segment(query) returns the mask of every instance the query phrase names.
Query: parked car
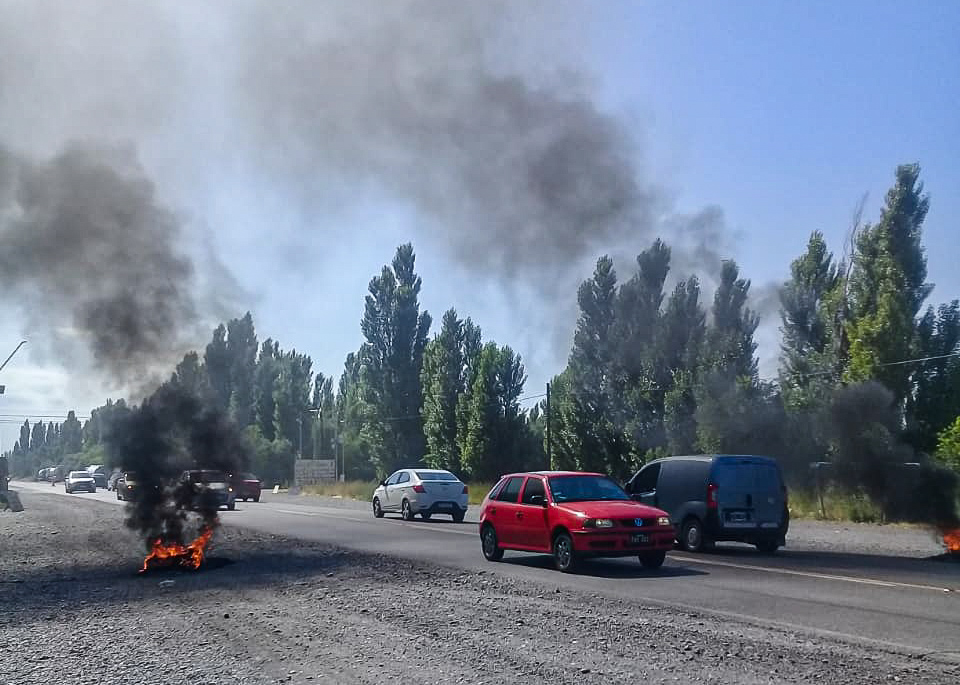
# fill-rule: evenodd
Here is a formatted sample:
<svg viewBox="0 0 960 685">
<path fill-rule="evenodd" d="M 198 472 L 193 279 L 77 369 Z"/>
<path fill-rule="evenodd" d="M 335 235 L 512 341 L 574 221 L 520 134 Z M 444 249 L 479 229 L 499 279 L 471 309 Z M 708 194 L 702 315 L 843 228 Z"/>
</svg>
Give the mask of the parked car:
<svg viewBox="0 0 960 685">
<path fill-rule="evenodd" d="M 70 471 L 64 481 L 66 492 L 71 494 L 79 490 L 84 490 L 95 494 L 97 485 L 93 477 L 86 471 Z"/>
<path fill-rule="evenodd" d="M 194 494 L 192 506 L 198 509 L 207 500 L 219 508 L 224 506 L 231 511 L 235 510 L 235 491 L 226 474 L 221 471 L 201 469 L 184 471 L 180 479 L 182 484 L 189 484 L 192 488 Z"/>
<path fill-rule="evenodd" d="M 468 487 L 450 471 L 431 469 L 403 469 L 395 472 L 376 488 L 372 496 L 372 504 L 374 516 L 380 518 L 387 512 L 399 512 L 404 520 L 410 521 L 418 514 L 425 520 L 429 520 L 433 514 L 449 514 L 456 523 L 463 522 L 468 506 Z"/>
<path fill-rule="evenodd" d="M 716 541 L 736 541 L 754 544 L 761 552 L 772 553 L 785 544 L 785 537 L 789 527 L 788 495 L 778 463 L 771 458 L 756 456 L 703 455 L 670 457 L 652 461 L 639 470 L 626 485 L 626 489 L 635 500 L 664 509 L 674 522 L 680 546 L 687 551 L 696 552 L 709 548 Z"/>
<path fill-rule="evenodd" d="M 558 472 L 517 473 L 503 476 L 483 500 L 480 518 L 481 550 L 488 561 L 499 561 L 506 550 L 512 550 L 552 554 L 556 568 L 567 573 L 576 569 L 578 559 L 585 557 L 613 557 L 636 556 L 645 568 L 658 569 L 664 562 L 666 553 L 674 546 L 674 530 L 668 515 L 662 510 L 636 502 L 616 483 L 600 473 Z"/>
<path fill-rule="evenodd" d="M 247 473 L 241 473 L 233 480 L 235 491 L 235 497 L 244 501 L 252 500 L 259 503 L 262 489 L 262 482 L 258 477 L 253 474 Z"/>
</svg>

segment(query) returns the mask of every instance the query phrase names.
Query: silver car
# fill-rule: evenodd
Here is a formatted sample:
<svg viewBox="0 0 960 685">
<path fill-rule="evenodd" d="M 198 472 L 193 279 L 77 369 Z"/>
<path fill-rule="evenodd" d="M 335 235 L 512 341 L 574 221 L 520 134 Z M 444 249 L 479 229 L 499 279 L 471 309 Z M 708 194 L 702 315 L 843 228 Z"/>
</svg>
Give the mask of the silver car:
<svg viewBox="0 0 960 685">
<path fill-rule="evenodd" d="M 411 521 L 417 513 L 425 520 L 429 520 L 433 514 L 449 514 L 456 523 L 463 522 L 468 506 L 468 487 L 449 471 L 433 469 L 402 469 L 395 472 L 380 484 L 373 493 L 372 502 L 374 517 L 382 518 L 385 512 L 399 512 L 404 520 Z"/>
<path fill-rule="evenodd" d="M 92 493 L 96 493 L 96 483 L 92 475 L 85 471 L 71 471 L 65 480 L 65 491 L 71 494 L 79 490 L 84 490 Z"/>
</svg>

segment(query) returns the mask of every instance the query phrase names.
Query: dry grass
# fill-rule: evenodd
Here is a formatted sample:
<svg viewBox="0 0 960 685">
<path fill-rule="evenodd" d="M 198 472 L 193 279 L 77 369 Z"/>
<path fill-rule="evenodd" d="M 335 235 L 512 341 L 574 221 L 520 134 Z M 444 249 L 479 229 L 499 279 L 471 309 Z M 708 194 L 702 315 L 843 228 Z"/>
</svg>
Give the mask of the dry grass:
<svg viewBox="0 0 960 685">
<path fill-rule="evenodd" d="M 831 489 L 825 490 L 823 494 L 823 511 L 815 488 L 808 490 L 791 490 L 789 496 L 789 505 L 791 518 L 836 521 L 849 521 L 861 523 L 879 523 L 884 521 L 880 508 L 865 495 L 847 493 Z"/>
</svg>

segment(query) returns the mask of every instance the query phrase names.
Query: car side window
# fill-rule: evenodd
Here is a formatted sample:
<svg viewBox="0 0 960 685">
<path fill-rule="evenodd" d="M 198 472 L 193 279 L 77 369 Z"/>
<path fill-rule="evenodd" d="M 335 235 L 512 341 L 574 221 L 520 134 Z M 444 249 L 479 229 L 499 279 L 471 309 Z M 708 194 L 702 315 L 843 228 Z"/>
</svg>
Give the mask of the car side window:
<svg viewBox="0 0 960 685">
<path fill-rule="evenodd" d="M 399 476 L 397 483 L 400 484 L 406 483 L 410 481 L 410 477 L 409 473 L 405 472 L 402 472 Z"/>
<path fill-rule="evenodd" d="M 543 481 L 539 478 L 529 477 L 526 482 L 521 501 L 524 504 L 530 504 L 541 505 L 545 500 L 546 495 Z M 541 498 L 535 502 L 531 500 L 535 497 Z"/>
<path fill-rule="evenodd" d="M 511 477 L 498 494 L 496 500 L 503 502 L 516 502 L 523 482 L 523 477 Z"/>
<path fill-rule="evenodd" d="M 396 484 L 400 475 L 399 471 L 391 475 L 385 483 L 387 486 Z"/>
<path fill-rule="evenodd" d="M 646 467 L 640 471 L 633 483 L 632 492 L 638 494 L 652 492 L 656 490 L 661 464 L 657 463 Z"/>
</svg>

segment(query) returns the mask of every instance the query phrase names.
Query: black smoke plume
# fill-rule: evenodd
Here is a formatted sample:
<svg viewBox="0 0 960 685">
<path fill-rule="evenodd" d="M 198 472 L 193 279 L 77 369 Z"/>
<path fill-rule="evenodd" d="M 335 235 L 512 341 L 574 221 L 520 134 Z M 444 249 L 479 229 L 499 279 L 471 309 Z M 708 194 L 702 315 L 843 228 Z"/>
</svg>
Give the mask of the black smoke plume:
<svg viewBox="0 0 960 685">
<path fill-rule="evenodd" d="M 131 148 L 71 144 L 51 159 L 39 162 L 0 149 L 0 286 L 19 306 L 31 330 L 42 330 L 57 356 L 75 368 L 90 356 L 111 381 L 124 387 L 143 386 L 151 375 L 168 367 L 196 336 L 199 318 L 194 292 L 194 268 L 189 258 L 177 248 L 180 226 L 174 215 L 157 202 L 153 185 L 143 173 Z"/>
<path fill-rule="evenodd" d="M 196 511 L 204 526 L 213 527 L 218 523 L 218 507 L 208 499 L 197 497 L 192 485 L 179 480 L 184 470 L 209 469 L 237 475 L 249 462 L 248 446 L 227 416 L 208 402 L 172 384 L 165 384 L 141 405 L 117 421 L 110 433 L 107 448 L 111 463 L 136 474 L 136 493 L 127 506 L 127 526 L 143 535 L 147 550 L 158 539 L 166 543 L 185 543 L 185 528 L 189 511 Z"/>
<path fill-rule="evenodd" d="M 829 410 L 827 423 L 831 441 L 836 452 L 834 460 L 834 476 L 841 485 L 853 491 L 863 491 L 878 505 L 889 520 L 904 520 L 933 524 L 942 530 L 959 525 L 956 504 L 958 477 L 954 472 L 938 464 L 925 455 L 918 454 L 901 440 L 901 424 L 893 393 L 879 383 L 872 381 L 840 388 L 835 391 Z"/>
</svg>

